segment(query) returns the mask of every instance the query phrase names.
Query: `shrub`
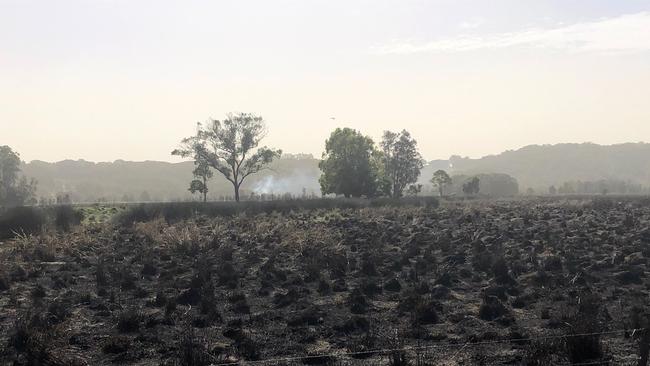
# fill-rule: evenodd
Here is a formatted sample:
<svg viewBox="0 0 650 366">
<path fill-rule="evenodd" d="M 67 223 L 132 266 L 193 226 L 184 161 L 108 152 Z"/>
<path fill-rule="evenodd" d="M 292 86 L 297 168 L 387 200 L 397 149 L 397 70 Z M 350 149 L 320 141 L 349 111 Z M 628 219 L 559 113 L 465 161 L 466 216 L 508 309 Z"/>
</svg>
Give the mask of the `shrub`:
<svg viewBox="0 0 650 366">
<path fill-rule="evenodd" d="M 14 326 L 13 333 L 9 339 L 9 345 L 15 349 L 20 352 L 25 351 L 30 345 L 31 341 L 35 339 L 37 336 L 35 329 L 32 325 L 29 320 L 29 316 L 25 316 L 20 318 L 15 322 Z"/>
<path fill-rule="evenodd" d="M 71 305 L 68 300 L 59 299 L 50 303 L 47 314 L 50 321 L 53 324 L 61 323 L 69 317 L 71 313 Z"/>
<path fill-rule="evenodd" d="M 577 329 L 573 328 L 566 337 L 565 341 L 567 356 L 572 364 L 581 364 L 590 361 L 599 360 L 603 357 L 603 352 L 599 335 L 574 335 L 582 332 Z"/>
<path fill-rule="evenodd" d="M 196 338 L 193 327 L 189 323 L 183 334 L 180 343 L 180 347 L 179 364 L 183 366 L 202 366 L 210 364 L 205 348 Z"/>
<path fill-rule="evenodd" d="M 46 223 L 46 216 L 42 209 L 31 207 L 17 207 L 9 209 L 3 213 L 0 214 L 0 240 L 12 238 L 19 234 L 36 234 L 42 230 Z"/>
<path fill-rule="evenodd" d="M 506 262 L 504 258 L 499 258 L 492 264 L 492 271 L 495 279 L 498 284 L 507 284 L 513 281 L 509 274 L 509 270 Z"/>
<path fill-rule="evenodd" d="M 11 286 L 11 283 L 9 278 L 5 273 L 1 272 L 0 273 L 0 291 L 2 291 L 9 290 Z"/>
<path fill-rule="evenodd" d="M 384 285 L 384 289 L 387 291 L 393 292 L 397 292 L 401 291 L 402 287 L 399 281 L 395 278 L 391 278 L 391 279 L 387 281 Z"/>
<path fill-rule="evenodd" d="M 439 318 L 435 308 L 436 306 L 435 302 L 431 301 L 420 301 L 416 306 L 415 310 L 416 318 L 417 323 L 422 324 L 435 324 L 439 322 Z"/>
<path fill-rule="evenodd" d="M 548 256 L 544 261 L 544 270 L 551 272 L 562 271 L 562 261 L 560 257 L 558 256 Z"/>
<path fill-rule="evenodd" d="M 522 364 L 526 366 L 542 366 L 554 364 L 561 364 L 561 360 L 560 356 L 562 352 L 563 346 L 561 339 L 543 339 L 539 340 L 534 340 L 526 347 L 524 357 Z"/>
<path fill-rule="evenodd" d="M 131 342 L 129 338 L 124 336 L 111 336 L 106 342 L 103 346 L 102 349 L 104 353 L 113 354 L 117 354 L 126 352 L 130 348 Z"/>
<path fill-rule="evenodd" d="M 119 331 L 125 333 L 138 331 L 142 320 L 142 316 L 137 310 L 130 309 L 120 313 L 118 319 L 117 327 Z"/>
<path fill-rule="evenodd" d="M 366 298 L 360 289 L 354 289 L 350 294 L 348 300 L 348 304 L 352 313 L 357 314 L 365 314 L 368 310 L 369 305 Z"/>
<path fill-rule="evenodd" d="M 586 295 L 581 297 L 581 300 L 575 313 L 567 318 L 565 322 L 569 327 L 565 341 L 566 353 L 567 357 L 571 363 L 584 363 L 596 360 L 601 360 L 604 355 L 603 349 L 601 343 L 600 335 L 583 335 L 602 332 L 602 328 L 598 320 L 598 315 L 600 308 L 600 299 L 593 295 Z"/>
<path fill-rule="evenodd" d="M 509 314 L 509 311 L 497 297 L 491 296 L 485 296 L 481 305 L 479 309 L 479 318 L 487 321 L 491 321 L 501 317 Z"/>
<path fill-rule="evenodd" d="M 261 344 L 260 344 L 242 332 L 242 337 L 236 339 L 234 344 L 237 351 L 245 360 L 251 360 L 249 361 L 259 360 L 261 356 L 260 352 Z"/>
<path fill-rule="evenodd" d="M 48 226 L 50 226 L 62 231 L 68 231 L 74 226 L 80 224 L 83 218 L 83 213 L 69 205 L 64 205 L 45 208 L 33 207 L 17 207 L 8 209 L 0 214 L 0 240 L 12 238 L 18 235 L 22 235 L 37 234 Z"/>
<path fill-rule="evenodd" d="M 54 226 L 59 230 L 66 232 L 68 232 L 72 227 L 80 224 L 83 218 L 83 214 L 81 211 L 75 210 L 72 206 L 68 205 L 63 205 L 59 206 L 54 206 L 52 215 L 54 220 Z"/>
</svg>

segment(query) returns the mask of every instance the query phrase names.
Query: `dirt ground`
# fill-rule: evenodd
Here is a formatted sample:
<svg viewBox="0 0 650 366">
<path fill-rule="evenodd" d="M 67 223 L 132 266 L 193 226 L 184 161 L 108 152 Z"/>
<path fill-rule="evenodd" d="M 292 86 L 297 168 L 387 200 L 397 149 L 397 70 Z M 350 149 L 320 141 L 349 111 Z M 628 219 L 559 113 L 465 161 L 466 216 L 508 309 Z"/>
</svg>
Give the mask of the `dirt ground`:
<svg viewBox="0 0 650 366">
<path fill-rule="evenodd" d="M 649 298 L 648 261 L 650 254 L 650 205 L 641 200 L 591 200 L 575 201 L 542 199 L 447 203 L 438 208 L 368 208 L 356 210 L 321 210 L 215 218 L 200 217 L 170 224 L 161 219 L 120 228 L 108 223 L 87 223 L 67 233 L 51 233 L 5 241 L 0 247 L 0 365 L 213 365 L 272 359 L 254 364 L 506 365 L 635 364 L 639 347 L 646 325 Z"/>
</svg>

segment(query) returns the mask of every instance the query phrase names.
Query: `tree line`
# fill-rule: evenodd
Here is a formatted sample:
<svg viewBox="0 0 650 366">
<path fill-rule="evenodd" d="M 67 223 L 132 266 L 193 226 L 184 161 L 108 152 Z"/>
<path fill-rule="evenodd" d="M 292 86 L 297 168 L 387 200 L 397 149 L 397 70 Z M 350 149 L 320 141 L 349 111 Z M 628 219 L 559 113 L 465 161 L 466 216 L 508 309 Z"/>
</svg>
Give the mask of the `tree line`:
<svg viewBox="0 0 650 366">
<path fill-rule="evenodd" d="M 417 142 L 406 129 L 399 132 L 385 131 L 379 144 L 356 130 L 348 128 L 336 128 L 325 142 L 325 151 L 319 164 L 322 173 L 319 179 L 322 195 L 332 194 L 348 197 L 375 197 L 384 196 L 398 198 L 406 194 L 417 195 L 423 187 L 417 183 L 424 161 L 417 147 Z M 189 189 L 193 193 L 201 194 L 203 201 L 207 201 L 208 183 L 216 171 L 232 184 L 235 200 L 240 201 L 240 188 L 246 178 L 268 167 L 271 162 L 282 155 L 282 150 L 259 146 L 266 134 L 266 126 L 262 117 L 247 113 L 230 113 L 223 121 L 211 120 L 205 125 L 198 122 L 195 134 L 182 140 L 179 148 L 172 151 L 172 155 L 193 159 L 195 167 Z M 451 184 L 451 177 L 443 170 L 438 170 L 431 179 L 432 184 L 438 188 L 440 195 L 444 195 L 445 188 Z M 465 194 L 477 194 L 479 190 L 479 179 L 475 176 L 464 188 Z"/>
</svg>

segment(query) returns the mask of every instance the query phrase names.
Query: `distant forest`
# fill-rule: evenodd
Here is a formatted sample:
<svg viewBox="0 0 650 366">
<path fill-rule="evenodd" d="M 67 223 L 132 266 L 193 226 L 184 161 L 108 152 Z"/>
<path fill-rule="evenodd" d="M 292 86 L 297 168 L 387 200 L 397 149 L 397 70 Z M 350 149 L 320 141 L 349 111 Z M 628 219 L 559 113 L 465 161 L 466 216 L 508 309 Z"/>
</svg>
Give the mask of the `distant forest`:
<svg viewBox="0 0 650 366">
<path fill-rule="evenodd" d="M 575 144 L 574 143 L 550 145 L 530 145 L 517 150 L 512 150 L 478 159 L 471 159 L 452 156 L 448 162 L 453 166 L 452 172 L 461 172 L 465 174 L 475 174 L 487 172 L 504 173 L 516 178 L 520 186 L 526 191 L 530 188 L 539 193 L 546 193 L 554 186 L 559 193 L 601 193 L 605 189 L 611 193 L 647 193 L 650 185 L 650 143 L 630 143 L 611 145 L 601 145 L 590 143 Z"/>
<path fill-rule="evenodd" d="M 135 162 L 119 160 L 112 162 L 93 163 L 81 160 L 66 160 L 55 163 L 35 161 L 22 165 L 22 171 L 25 175 L 38 181 L 37 197 L 40 201 L 44 199 L 56 200 L 66 196 L 73 202 L 135 202 L 187 200 L 199 199 L 187 190 L 188 179 L 192 174 L 195 164 L 191 161 L 175 163 L 153 161 Z M 273 162 L 269 168 L 250 178 L 243 187 L 243 194 L 248 196 L 252 193 L 281 195 L 288 193 L 295 195 L 320 196 L 318 160 L 307 154 L 284 154 L 282 158 Z M 212 200 L 229 199 L 232 194 L 232 187 L 222 176 L 215 176 L 211 181 L 211 190 L 208 196 Z"/>
<path fill-rule="evenodd" d="M 436 160 L 426 163 L 417 182 L 423 184 L 422 194 L 436 194 L 429 181 L 436 170 L 444 169 L 455 179 L 450 192 L 457 193 L 460 189 L 457 183 L 469 176 L 496 173 L 509 175 L 516 180 L 505 192 L 502 186 L 491 189 L 484 175 L 481 193 L 491 195 L 510 195 L 515 188 L 520 194 L 629 193 L 649 193 L 650 181 L 650 143 L 631 143 L 605 146 L 590 143 L 578 144 L 534 145 L 477 159 L 453 156 L 448 160 Z M 67 160 L 55 163 L 36 161 L 21 164 L 23 175 L 38 180 L 37 196 L 40 200 L 53 200 L 66 196 L 71 202 L 158 201 L 198 199 L 187 190 L 187 181 L 194 168 L 193 162 L 172 163 L 151 161 L 139 162 L 121 161 L 100 163 Z M 288 194 L 295 196 L 320 196 L 319 178 L 321 174 L 318 164 L 320 160 L 306 154 L 283 154 L 282 158 L 274 161 L 269 169 L 251 177 L 242 187 L 242 197 L 254 194 L 278 197 Z M 212 180 L 209 200 L 229 199 L 232 194 L 232 188 L 224 178 L 216 175 Z"/>
</svg>

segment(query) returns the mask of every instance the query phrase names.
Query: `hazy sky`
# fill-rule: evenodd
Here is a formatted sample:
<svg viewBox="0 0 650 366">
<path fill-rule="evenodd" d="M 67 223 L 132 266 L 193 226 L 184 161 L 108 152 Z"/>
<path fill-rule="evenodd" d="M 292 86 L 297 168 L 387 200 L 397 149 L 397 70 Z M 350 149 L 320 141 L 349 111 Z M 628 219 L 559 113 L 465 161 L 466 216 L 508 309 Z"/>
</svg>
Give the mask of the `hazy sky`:
<svg viewBox="0 0 650 366">
<path fill-rule="evenodd" d="M 373 0 L 198 1 L 132 0 L 0 0 L 0 145 L 11 145 L 26 160 L 58 161 L 67 158 L 96 161 L 129 160 L 178 160 L 169 154 L 181 138 L 193 133 L 196 121 L 222 117 L 229 111 L 255 112 L 266 118 L 270 132 L 264 143 L 287 151 L 320 154 L 330 130 L 340 126 L 357 128 L 378 140 L 384 129 L 407 129 L 415 136 L 425 159 L 446 158 L 453 154 L 476 157 L 530 144 L 589 141 L 603 144 L 650 141 L 650 0 L 509 0 L 475 1 Z"/>
</svg>

